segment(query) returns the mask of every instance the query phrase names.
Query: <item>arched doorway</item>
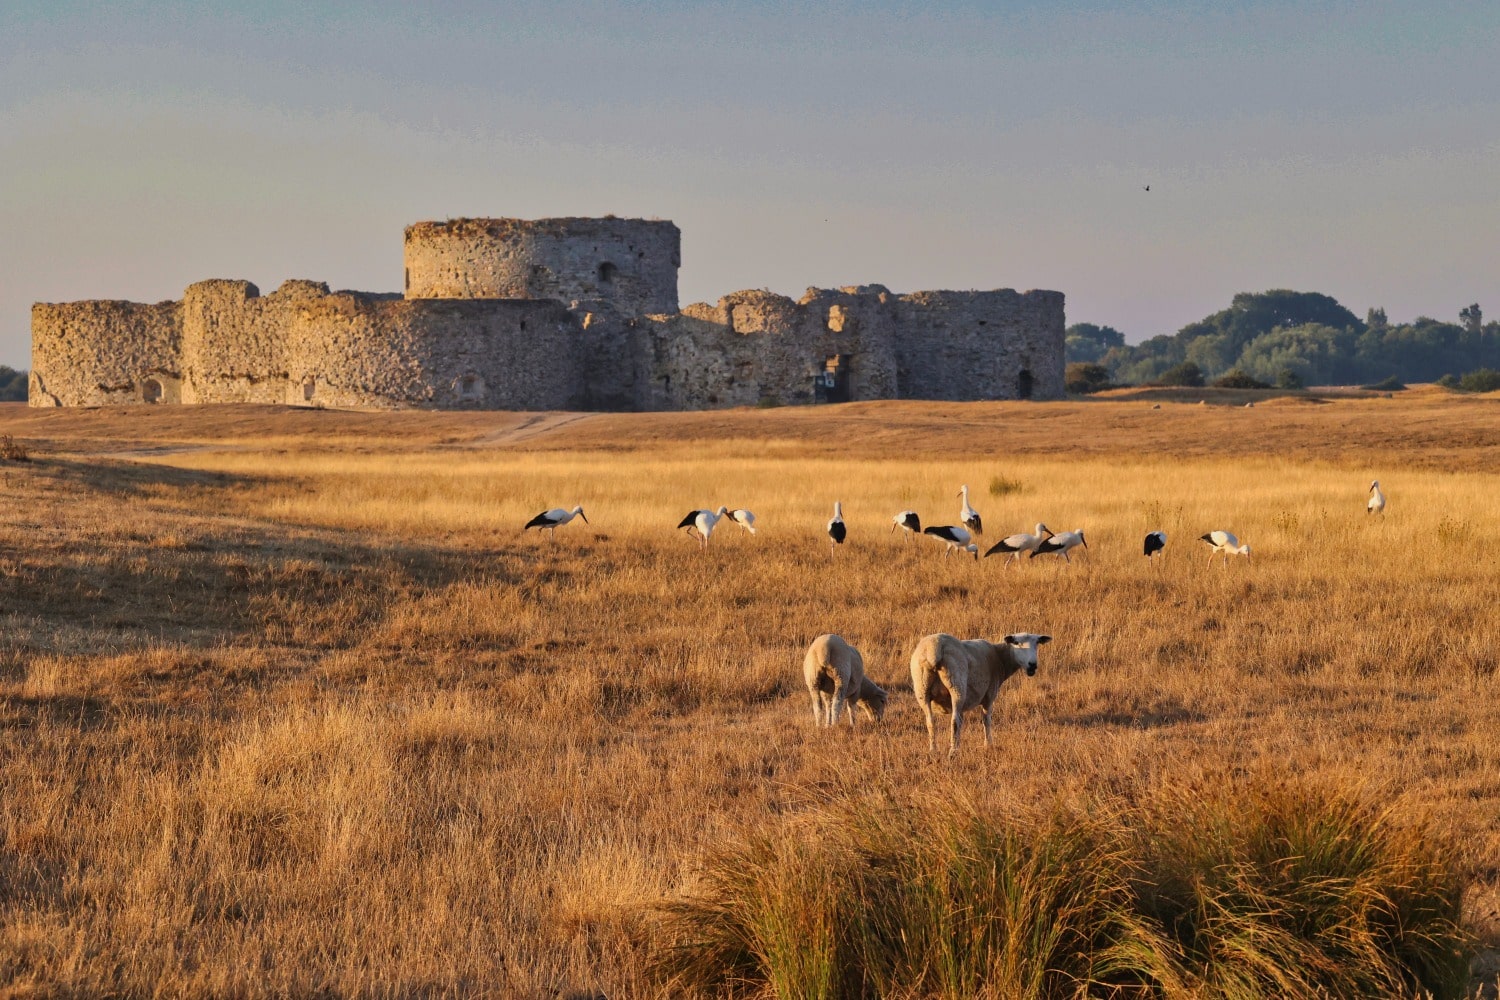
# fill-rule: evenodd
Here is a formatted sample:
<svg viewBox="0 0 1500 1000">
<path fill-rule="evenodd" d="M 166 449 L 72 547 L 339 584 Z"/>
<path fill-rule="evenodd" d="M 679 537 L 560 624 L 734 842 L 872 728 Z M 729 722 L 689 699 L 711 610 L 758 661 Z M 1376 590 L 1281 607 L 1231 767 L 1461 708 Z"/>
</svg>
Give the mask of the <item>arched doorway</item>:
<svg viewBox="0 0 1500 1000">
<path fill-rule="evenodd" d="M 149 378 L 142 383 L 142 399 L 144 403 L 153 404 L 161 402 L 164 394 L 163 384 L 157 379 Z"/>
<path fill-rule="evenodd" d="M 1032 398 L 1034 390 L 1034 379 L 1032 374 L 1029 369 L 1022 369 L 1017 376 L 1017 398 L 1025 400 Z"/>
</svg>

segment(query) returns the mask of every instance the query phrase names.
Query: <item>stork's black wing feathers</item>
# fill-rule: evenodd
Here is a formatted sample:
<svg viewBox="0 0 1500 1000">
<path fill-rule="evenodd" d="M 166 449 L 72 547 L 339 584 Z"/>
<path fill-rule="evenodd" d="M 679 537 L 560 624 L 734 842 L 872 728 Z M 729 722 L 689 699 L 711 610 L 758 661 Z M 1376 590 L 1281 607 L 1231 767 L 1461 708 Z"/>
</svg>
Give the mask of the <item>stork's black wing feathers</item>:
<svg viewBox="0 0 1500 1000">
<path fill-rule="evenodd" d="M 553 522 L 547 517 L 547 512 L 542 512 L 537 515 L 527 522 L 523 529 L 524 530 L 536 527 L 544 527 L 552 525 Z"/>
<path fill-rule="evenodd" d="M 842 544 L 846 538 L 847 532 L 846 525 L 842 520 L 837 520 L 830 523 L 828 530 L 830 537 L 837 543 Z"/>
<path fill-rule="evenodd" d="M 681 529 L 695 526 L 696 519 L 702 511 L 700 510 L 691 510 L 684 518 L 677 527 Z"/>
</svg>

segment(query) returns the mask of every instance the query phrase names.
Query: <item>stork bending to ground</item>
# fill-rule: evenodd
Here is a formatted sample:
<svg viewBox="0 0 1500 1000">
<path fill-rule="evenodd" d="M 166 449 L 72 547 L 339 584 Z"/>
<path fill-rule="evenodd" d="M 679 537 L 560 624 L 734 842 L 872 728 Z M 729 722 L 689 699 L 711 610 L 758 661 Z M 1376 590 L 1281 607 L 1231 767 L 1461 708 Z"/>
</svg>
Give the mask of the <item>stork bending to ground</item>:
<svg viewBox="0 0 1500 1000">
<path fill-rule="evenodd" d="M 892 532 L 898 528 L 902 529 L 905 537 L 909 540 L 914 534 L 922 533 L 922 529 L 919 516 L 915 511 L 905 510 L 894 515 L 892 519 Z"/>
<path fill-rule="evenodd" d="M 737 508 L 728 511 L 728 515 L 732 521 L 751 534 L 756 534 L 755 524 L 756 518 L 754 513 L 746 509 Z"/>
<path fill-rule="evenodd" d="M 1084 549 L 1088 548 L 1083 529 L 1078 529 L 1073 531 L 1055 534 L 1041 542 L 1035 549 L 1030 552 L 1029 557 L 1033 559 L 1038 556 L 1055 552 L 1062 556 L 1065 562 L 1070 562 L 1069 551 L 1081 545 Z"/>
<path fill-rule="evenodd" d="M 981 518 L 978 512 L 970 505 L 968 497 L 968 485 L 963 485 L 958 495 L 962 497 L 963 501 L 960 513 L 960 522 L 974 535 L 982 535 L 983 531 Z"/>
<path fill-rule="evenodd" d="M 589 522 L 581 506 L 575 506 L 571 510 L 560 508 L 551 509 L 538 514 L 524 525 L 523 531 L 533 528 L 544 528 L 548 530 L 550 538 L 555 541 L 555 528 L 568 523 L 576 516 L 582 518 L 585 524 Z"/>
<path fill-rule="evenodd" d="M 696 532 L 703 547 L 707 546 L 709 538 L 720 519 L 729 513 L 727 507 L 721 505 L 716 511 L 702 509 L 690 511 L 678 525 L 678 529 L 686 529 L 690 535 Z"/>
<path fill-rule="evenodd" d="M 1144 555 L 1148 558 L 1154 556 L 1165 548 L 1167 537 L 1165 532 L 1159 530 L 1148 533 L 1145 537 L 1143 548 Z"/>
<path fill-rule="evenodd" d="M 834 515 L 827 524 L 827 532 L 831 540 L 831 553 L 836 550 L 837 546 L 843 544 L 847 536 L 847 531 L 841 509 L 841 502 L 834 502 Z"/>
<path fill-rule="evenodd" d="M 1382 514 L 1386 506 L 1386 498 L 1380 488 L 1379 480 L 1373 480 L 1370 486 L 1370 494 L 1367 504 L 1367 513 L 1374 514 Z"/>
<path fill-rule="evenodd" d="M 1019 533 L 1010 535 L 1002 539 L 983 554 L 987 557 L 999 553 L 1010 553 L 1005 563 L 1006 567 L 1023 552 L 1032 552 L 1053 534 L 1043 523 L 1037 523 L 1034 533 Z"/>
<path fill-rule="evenodd" d="M 945 559 L 955 551 L 963 551 L 971 554 L 978 560 L 978 548 L 971 540 L 972 536 L 966 528 L 952 525 L 944 526 L 931 526 L 925 529 L 923 533 L 939 539 L 947 544 L 944 554 Z"/>
<path fill-rule="evenodd" d="M 1210 565 L 1215 556 L 1222 554 L 1226 565 L 1231 554 L 1243 555 L 1248 559 L 1251 554 L 1250 546 L 1246 544 L 1240 544 L 1236 536 L 1229 532 L 1221 530 L 1215 530 L 1199 537 L 1212 547 L 1209 557 Z"/>
</svg>

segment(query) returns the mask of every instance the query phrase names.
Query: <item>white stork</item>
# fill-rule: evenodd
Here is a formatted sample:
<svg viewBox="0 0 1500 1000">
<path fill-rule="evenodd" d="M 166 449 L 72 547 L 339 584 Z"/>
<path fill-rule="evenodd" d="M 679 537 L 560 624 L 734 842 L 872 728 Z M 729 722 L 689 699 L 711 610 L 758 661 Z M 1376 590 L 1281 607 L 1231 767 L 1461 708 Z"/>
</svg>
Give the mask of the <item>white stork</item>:
<svg viewBox="0 0 1500 1000">
<path fill-rule="evenodd" d="M 1073 531 L 1055 534 L 1041 542 L 1035 549 L 1030 552 L 1029 557 L 1033 559 L 1039 555 L 1054 553 L 1060 554 L 1066 563 L 1070 561 L 1069 551 L 1081 545 L 1084 549 L 1088 548 L 1083 529 L 1077 529 Z"/>
<path fill-rule="evenodd" d="M 1165 532 L 1158 530 L 1149 533 L 1145 536 L 1143 548 L 1144 555 L 1149 558 L 1154 556 L 1165 548 L 1167 537 Z"/>
<path fill-rule="evenodd" d="M 737 508 L 728 511 L 728 515 L 732 521 L 751 534 L 756 534 L 755 523 L 756 518 L 754 513 L 746 509 Z"/>
<path fill-rule="evenodd" d="M 551 509 L 538 514 L 524 525 L 523 531 L 533 528 L 544 528 L 548 530 L 550 538 L 555 541 L 555 528 L 568 523 L 576 516 L 582 518 L 585 523 L 589 523 L 581 506 L 575 506 L 570 510 L 561 508 Z"/>
<path fill-rule="evenodd" d="M 931 526 L 923 530 L 924 534 L 930 535 L 946 543 L 944 554 L 945 559 L 955 551 L 965 551 L 971 553 L 977 561 L 978 555 L 978 548 L 971 540 L 972 536 L 966 528 L 953 525 Z"/>
<path fill-rule="evenodd" d="M 919 517 L 915 511 L 906 510 L 893 515 L 891 531 L 901 528 L 904 532 L 905 537 L 909 540 L 914 534 L 921 533 L 922 530 Z"/>
<path fill-rule="evenodd" d="M 960 521 L 974 536 L 983 534 L 982 523 L 979 513 L 970 505 L 968 498 L 968 485 L 963 485 L 959 494 L 963 499 L 960 515 Z"/>
<path fill-rule="evenodd" d="M 706 548 L 710 536 L 719 520 L 728 513 L 727 507 L 721 505 L 716 511 L 702 509 L 690 511 L 678 525 L 678 529 L 686 529 L 690 535 L 696 532 L 702 545 Z"/>
<path fill-rule="evenodd" d="M 1374 514 L 1382 514 L 1386 506 L 1386 499 L 1382 491 L 1378 480 L 1373 480 L 1370 486 L 1370 494 L 1367 504 L 1367 513 Z"/>
<path fill-rule="evenodd" d="M 1002 539 L 983 554 L 987 557 L 1000 552 L 1010 553 L 1005 563 L 1006 567 L 1023 552 L 1032 552 L 1054 533 L 1043 524 L 1038 522 L 1033 533 L 1019 533 L 1010 535 Z"/>
<path fill-rule="evenodd" d="M 847 529 L 842 515 L 841 502 L 836 501 L 834 505 L 834 514 L 827 525 L 827 532 L 831 540 L 831 554 L 837 546 L 843 544 L 847 536 Z"/>
<path fill-rule="evenodd" d="M 1231 554 L 1243 555 L 1248 559 L 1251 554 L 1250 546 L 1246 544 L 1240 544 L 1236 536 L 1228 531 L 1215 530 L 1199 537 L 1212 547 L 1209 558 L 1210 565 L 1216 555 L 1223 554 L 1225 566 Z"/>
</svg>

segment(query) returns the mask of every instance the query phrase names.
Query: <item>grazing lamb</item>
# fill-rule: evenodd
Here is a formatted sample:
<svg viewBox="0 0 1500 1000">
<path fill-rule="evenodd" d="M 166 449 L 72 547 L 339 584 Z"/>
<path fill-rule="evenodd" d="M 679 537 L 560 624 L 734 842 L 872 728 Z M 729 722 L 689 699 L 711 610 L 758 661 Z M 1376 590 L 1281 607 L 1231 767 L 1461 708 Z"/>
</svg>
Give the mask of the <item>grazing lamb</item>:
<svg viewBox="0 0 1500 1000">
<path fill-rule="evenodd" d="M 1033 676 L 1037 670 L 1038 647 L 1050 641 L 1052 636 L 1027 633 L 1009 634 L 1000 645 L 980 639 L 960 640 L 950 635 L 941 633 L 926 636 L 919 641 L 911 657 L 913 690 L 922 708 L 927 726 L 930 752 L 935 752 L 934 707 L 951 715 L 950 756 L 957 753 L 962 725 L 962 713 L 976 707 L 982 707 L 986 746 L 992 746 L 992 708 L 1002 683 L 1016 671 L 1024 669 L 1027 676 Z"/>
<path fill-rule="evenodd" d="M 855 726 L 855 704 L 872 720 L 879 721 L 883 716 L 888 700 L 887 693 L 865 676 L 862 655 L 838 635 L 824 633 L 813 641 L 804 657 L 804 677 L 811 699 L 815 726 L 833 726 L 847 703 L 850 728 Z"/>
</svg>

